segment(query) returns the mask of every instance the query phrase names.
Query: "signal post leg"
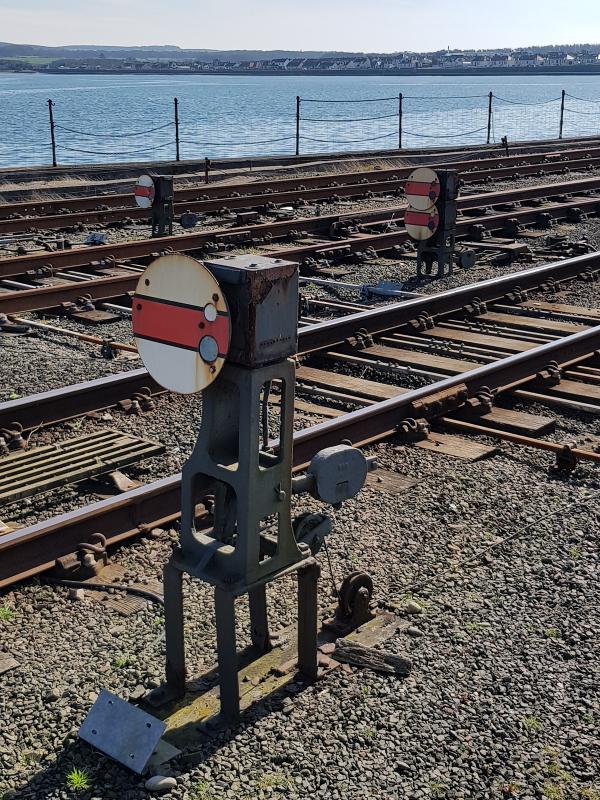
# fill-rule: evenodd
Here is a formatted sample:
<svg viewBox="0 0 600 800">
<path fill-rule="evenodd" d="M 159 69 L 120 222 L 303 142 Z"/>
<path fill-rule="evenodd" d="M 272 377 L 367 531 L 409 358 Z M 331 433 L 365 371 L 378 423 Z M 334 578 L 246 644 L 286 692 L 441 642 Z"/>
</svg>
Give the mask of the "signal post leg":
<svg viewBox="0 0 600 800">
<path fill-rule="evenodd" d="M 216 587 L 215 592 L 215 612 L 216 624 L 218 665 L 219 673 L 221 717 L 227 721 L 234 721 L 240 718 L 240 706 L 237 653 L 236 646 L 235 603 L 235 597 L 232 593 Z"/>
<path fill-rule="evenodd" d="M 175 697 L 183 696 L 185 692 L 185 679 L 186 675 L 185 660 L 184 627 L 182 583 L 182 571 L 169 559 L 164 568 L 164 595 L 166 650 L 166 674 L 167 686 L 170 696 Z"/>
<path fill-rule="evenodd" d="M 251 637 L 253 646 L 261 652 L 266 652 L 271 649 L 271 645 L 268 624 L 266 590 L 266 583 L 253 589 L 249 593 L 250 620 L 251 622 Z"/>
<path fill-rule="evenodd" d="M 318 631 L 318 619 L 317 596 L 318 579 L 320 574 L 320 567 L 317 560 L 311 559 L 298 570 L 298 669 L 309 679 L 316 680 L 318 673 L 317 637 Z"/>
</svg>

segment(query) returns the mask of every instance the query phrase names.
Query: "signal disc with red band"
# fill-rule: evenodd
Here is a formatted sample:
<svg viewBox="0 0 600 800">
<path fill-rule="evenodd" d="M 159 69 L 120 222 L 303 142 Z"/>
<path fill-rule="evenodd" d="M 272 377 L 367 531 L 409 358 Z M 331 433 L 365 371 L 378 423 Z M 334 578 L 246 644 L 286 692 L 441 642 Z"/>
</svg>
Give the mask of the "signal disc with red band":
<svg viewBox="0 0 600 800">
<path fill-rule="evenodd" d="M 139 280 L 133 300 L 132 315 L 132 326 L 139 354 L 150 375 L 164 388 L 185 394 L 202 391 L 217 377 L 225 362 L 230 342 L 231 322 L 226 300 L 220 287 L 214 277 L 204 265 L 189 256 L 174 254 L 160 257 L 151 263 Z"/>
<path fill-rule="evenodd" d="M 134 189 L 134 194 L 135 200 L 138 206 L 145 209 L 151 208 L 154 202 L 155 196 L 155 186 L 154 181 L 150 175 L 141 175 Z"/>
<path fill-rule="evenodd" d="M 436 231 L 439 225 L 439 212 L 434 206 L 431 210 L 425 211 L 418 211 L 411 208 L 407 209 L 404 216 L 405 227 L 408 234 L 414 239 L 418 241 L 424 241 L 432 237 Z"/>
<path fill-rule="evenodd" d="M 407 202 L 414 209 L 420 211 L 428 211 L 434 206 L 440 195 L 440 182 L 437 173 L 431 169 L 424 166 L 413 171 L 407 179 L 404 189 Z"/>
</svg>

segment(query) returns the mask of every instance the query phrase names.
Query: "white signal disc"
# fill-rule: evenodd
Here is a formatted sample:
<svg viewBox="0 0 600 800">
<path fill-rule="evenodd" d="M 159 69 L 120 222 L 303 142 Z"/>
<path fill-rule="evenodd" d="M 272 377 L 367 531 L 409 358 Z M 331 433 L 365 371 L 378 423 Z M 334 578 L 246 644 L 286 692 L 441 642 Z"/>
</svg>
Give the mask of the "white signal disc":
<svg viewBox="0 0 600 800">
<path fill-rule="evenodd" d="M 164 388 L 183 394 L 189 394 L 201 391 L 213 382 L 224 365 L 230 342 L 231 327 L 229 310 L 222 290 L 212 274 L 202 263 L 186 255 L 172 254 L 158 258 L 150 264 L 139 280 L 133 300 L 132 315 L 132 326 L 139 354 L 150 375 Z"/>
<path fill-rule="evenodd" d="M 426 211 L 433 208 L 440 195 L 440 182 L 437 173 L 433 170 L 427 167 L 421 167 L 414 170 L 409 176 L 406 181 L 404 190 L 407 202 L 413 208 L 420 211 Z"/>
<path fill-rule="evenodd" d="M 134 192 L 135 201 L 140 208 L 148 209 L 152 207 L 155 197 L 155 186 L 153 178 L 150 176 L 145 174 L 140 176 L 136 185 Z"/>
<path fill-rule="evenodd" d="M 418 241 L 424 241 L 432 237 L 436 231 L 439 225 L 439 213 L 434 206 L 432 209 L 425 211 L 420 211 L 410 208 L 406 210 L 404 217 L 404 222 L 407 233 L 414 239 Z"/>
</svg>

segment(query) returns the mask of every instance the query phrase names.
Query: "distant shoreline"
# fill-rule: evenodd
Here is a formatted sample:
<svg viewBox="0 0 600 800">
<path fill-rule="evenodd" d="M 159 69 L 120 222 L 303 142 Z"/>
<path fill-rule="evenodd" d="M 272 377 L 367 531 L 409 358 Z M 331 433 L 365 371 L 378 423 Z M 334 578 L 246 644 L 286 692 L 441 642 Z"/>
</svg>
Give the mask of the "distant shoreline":
<svg viewBox="0 0 600 800">
<path fill-rule="evenodd" d="M 196 71 L 161 70 L 157 69 L 140 71 L 135 71 L 112 69 L 70 69 L 66 70 L 56 69 L 0 69 L 2 73 L 23 74 L 81 75 L 120 75 L 129 77 L 133 76 L 160 75 L 195 77 L 206 75 L 226 75 L 251 77 L 256 76 L 304 77 L 317 76 L 349 77 L 358 76 L 389 77 L 466 76 L 490 75 L 495 76 L 507 76 L 516 75 L 520 76 L 595 75 L 600 76 L 600 64 L 563 67 L 515 67 L 505 68 L 501 67 L 408 69 L 382 70 L 262 70 L 228 70 L 216 69 Z"/>
</svg>

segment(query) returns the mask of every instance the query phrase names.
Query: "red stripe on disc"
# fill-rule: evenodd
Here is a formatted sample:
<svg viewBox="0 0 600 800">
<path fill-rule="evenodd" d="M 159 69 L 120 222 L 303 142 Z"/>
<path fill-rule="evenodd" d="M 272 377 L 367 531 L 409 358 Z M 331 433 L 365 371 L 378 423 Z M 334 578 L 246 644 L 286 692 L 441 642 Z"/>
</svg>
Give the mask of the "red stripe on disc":
<svg viewBox="0 0 600 800">
<path fill-rule="evenodd" d="M 135 186 L 134 196 L 145 197 L 150 197 L 154 195 L 154 187 Z"/>
<path fill-rule="evenodd" d="M 219 313 L 213 322 L 207 321 L 202 308 L 188 308 L 151 299 L 134 296 L 132 315 L 132 324 L 133 332 L 136 337 L 156 340 L 177 347 L 196 350 L 202 337 L 208 335 L 212 336 L 217 342 L 219 354 L 223 355 L 227 353 L 229 342 L 229 317 Z"/>
<path fill-rule="evenodd" d="M 405 225 L 410 224 L 423 227 L 427 227 L 432 219 L 436 219 L 427 212 L 422 212 L 411 210 L 405 211 L 404 219 Z"/>
<path fill-rule="evenodd" d="M 404 187 L 405 195 L 424 196 L 428 196 L 432 193 L 436 198 L 439 193 L 439 185 L 436 185 L 429 182 L 424 183 L 411 181 L 413 182 L 407 182 Z"/>
</svg>

